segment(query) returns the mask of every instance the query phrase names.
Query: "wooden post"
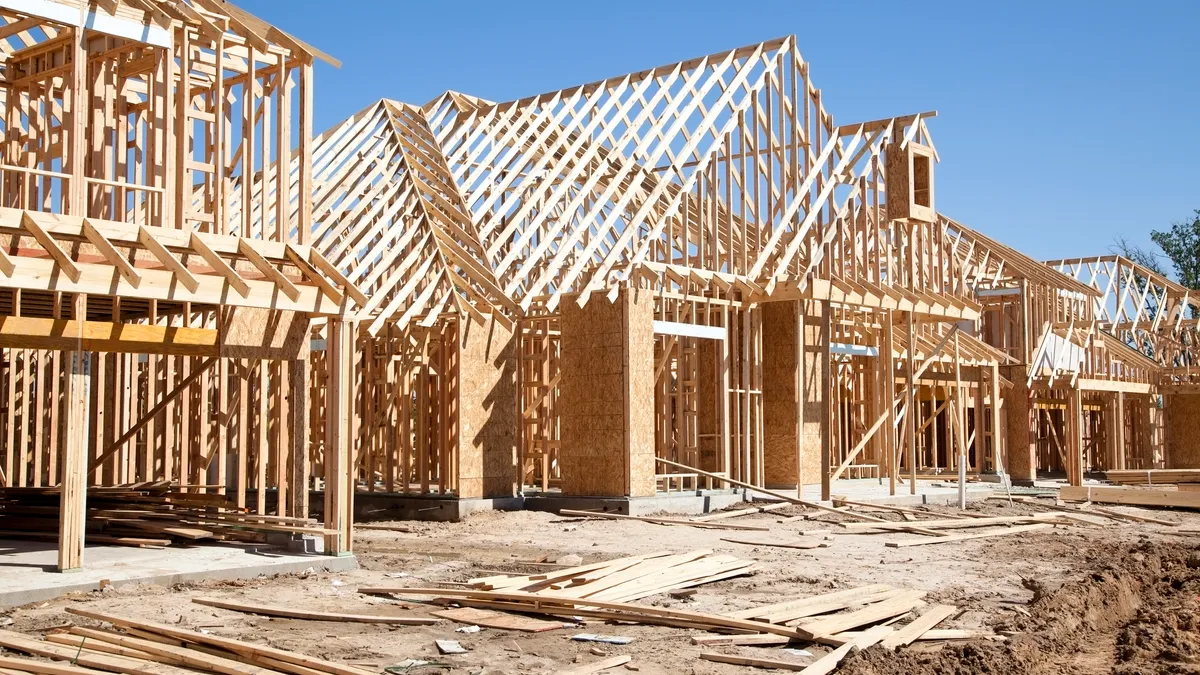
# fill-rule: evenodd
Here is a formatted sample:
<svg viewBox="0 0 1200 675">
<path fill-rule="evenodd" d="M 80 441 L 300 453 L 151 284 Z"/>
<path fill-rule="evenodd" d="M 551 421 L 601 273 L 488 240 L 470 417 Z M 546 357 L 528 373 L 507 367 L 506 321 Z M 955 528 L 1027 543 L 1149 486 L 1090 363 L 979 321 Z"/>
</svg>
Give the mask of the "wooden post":
<svg viewBox="0 0 1200 675">
<path fill-rule="evenodd" d="M 82 350 L 82 317 L 86 316 L 86 295 L 75 294 L 72 315 L 78 327 L 79 345 L 71 352 L 66 393 L 66 432 L 63 437 L 60 459 L 62 478 L 60 486 L 59 535 L 59 551 L 57 569 L 61 572 L 77 570 L 82 567 L 86 508 L 87 440 L 89 428 L 88 384 L 90 355 Z"/>
<path fill-rule="evenodd" d="M 1116 431 L 1115 435 L 1116 441 L 1116 469 L 1125 469 L 1127 456 L 1125 434 L 1125 399 L 1124 392 L 1119 391 L 1116 395 Z"/>
<path fill-rule="evenodd" d="M 309 513 L 309 484 L 310 468 L 309 445 L 309 404 L 308 399 L 309 371 L 307 358 L 289 360 L 286 365 L 288 369 L 289 401 L 286 423 L 291 429 L 288 439 L 291 445 L 290 454 L 292 463 L 291 480 L 291 517 L 307 518 Z M 306 346 L 304 352 L 309 352 Z"/>
<path fill-rule="evenodd" d="M 955 380 L 954 398 L 955 406 L 952 412 L 955 416 L 957 445 L 958 451 L 957 471 L 958 475 L 958 504 L 960 509 L 966 509 L 966 493 L 965 489 L 966 477 L 967 452 L 966 447 L 966 432 L 964 398 L 962 394 L 961 363 L 959 332 L 955 330 L 954 337 Z"/>
<path fill-rule="evenodd" d="M 1076 486 L 1082 485 L 1083 471 L 1083 430 L 1082 407 L 1082 390 L 1073 386 L 1068 395 L 1067 425 L 1069 436 L 1066 449 L 1068 456 L 1068 478 L 1071 485 Z"/>
<path fill-rule="evenodd" d="M 1011 480 L 1011 478 L 1005 476 L 1006 461 L 1003 456 L 1002 439 L 1005 435 L 1000 432 L 1001 419 L 1000 414 L 1001 403 L 999 366 L 997 362 L 992 365 L 990 378 L 991 400 L 990 416 L 991 422 L 991 439 L 994 470 L 999 474 L 1002 481 Z"/>
<path fill-rule="evenodd" d="M 908 423 L 906 425 L 907 435 L 906 439 L 910 474 L 910 494 L 917 494 L 916 432 L 916 427 L 918 420 L 916 413 L 916 385 L 914 381 L 915 369 L 914 361 L 915 345 L 915 321 L 912 312 L 907 312 L 907 319 L 906 390 Z"/>
<path fill-rule="evenodd" d="M 892 310 L 887 310 L 885 314 L 884 354 L 882 360 L 885 371 L 882 383 L 884 394 L 882 398 L 884 404 L 888 406 L 888 419 L 885 430 L 886 434 L 882 447 L 886 457 L 885 462 L 888 474 L 889 488 L 889 495 L 895 495 L 897 466 L 896 455 L 897 410 L 895 404 L 895 392 L 894 331 L 894 316 Z"/>
<path fill-rule="evenodd" d="M 832 421 L 833 405 L 834 400 L 831 383 L 831 371 L 833 367 L 831 350 L 832 344 L 831 321 L 832 308 L 829 302 L 822 302 L 821 328 L 819 347 L 823 367 L 821 384 L 823 396 L 822 407 L 823 408 L 821 438 L 821 500 L 831 499 L 831 454 L 834 442 L 834 429 Z"/>
<path fill-rule="evenodd" d="M 338 533 L 325 536 L 325 551 L 332 555 L 347 555 L 352 551 L 352 523 L 354 494 L 352 445 L 350 419 L 353 414 L 353 390 L 354 322 L 330 318 L 327 327 L 326 363 L 327 367 L 325 466 L 324 526 Z"/>
</svg>

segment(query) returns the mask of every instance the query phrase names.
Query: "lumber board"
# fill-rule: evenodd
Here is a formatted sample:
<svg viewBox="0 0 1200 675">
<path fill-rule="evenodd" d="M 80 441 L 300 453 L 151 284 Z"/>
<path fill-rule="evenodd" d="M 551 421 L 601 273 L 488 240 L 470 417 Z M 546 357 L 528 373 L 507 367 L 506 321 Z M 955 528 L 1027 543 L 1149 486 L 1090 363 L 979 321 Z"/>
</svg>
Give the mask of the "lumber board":
<svg viewBox="0 0 1200 675">
<path fill-rule="evenodd" d="M 934 605 L 925 609 L 920 615 L 907 625 L 896 630 L 880 642 L 881 646 L 888 649 L 893 649 L 897 647 L 906 646 L 919 639 L 926 632 L 957 612 L 957 607 L 950 605 Z"/>
<path fill-rule="evenodd" d="M 631 520 L 668 525 L 687 525 L 697 527 L 716 529 L 724 529 L 754 531 L 770 531 L 768 527 L 697 521 L 693 520 L 659 517 L 638 516 L 568 509 L 561 509 L 558 514 L 565 516 Z"/>
<path fill-rule="evenodd" d="M 576 667 L 558 671 L 558 675 L 589 675 L 600 672 L 627 664 L 632 658 L 628 655 L 620 655 Z"/>
<path fill-rule="evenodd" d="M 631 603 L 572 598 L 558 598 L 531 593 L 484 591 L 468 589 L 418 588 L 398 587 L 363 587 L 358 589 L 359 593 L 383 595 L 419 595 L 456 598 L 469 598 L 489 600 L 523 601 L 549 607 L 556 605 L 567 607 L 579 606 L 622 611 L 634 615 L 643 615 L 690 621 L 705 625 L 747 630 L 757 633 L 766 632 L 810 640 L 815 637 L 804 629 L 778 626 L 724 616 L 684 610 L 636 605 Z"/>
<path fill-rule="evenodd" d="M 712 635 L 694 636 L 690 639 L 694 645 L 707 646 L 726 645 L 737 646 L 778 646 L 788 644 L 793 641 L 785 636 L 770 634 L 749 634 L 747 635 Z"/>
<path fill-rule="evenodd" d="M 535 633 L 563 628 L 573 624 L 557 621 L 551 621 L 479 608 L 465 607 L 455 608 L 431 612 L 432 615 L 465 624 L 476 625 L 489 628 Z"/>
<path fill-rule="evenodd" d="M 789 502 L 782 502 L 776 504 L 716 512 L 691 519 L 694 522 L 706 522 L 726 519 L 761 513 L 767 513 L 796 506 Z"/>
<path fill-rule="evenodd" d="M 807 550 L 811 549 L 828 547 L 830 543 L 821 541 L 803 542 L 768 542 L 747 540 L 736 538 L 722 538 L 722 541 L 744 545 Z"/>
<path fill-rule="evenodd" d="M 1089 501 L 1095 503 L 1122 504 L 1144 506 L 1162 506 L 1192 509 L 1200 509 L 1200 493 L 1183 491 L 1118 487 L 1066 486 L 1060 489 L 1059 498 L 1064 501 Z"/>
<path fill-rule="evenodd" d="M 800 610 L 813 605 L 824 604 L 836 601 L 854 601 L 859 598 L 886 591 L 890 591 L 894 588 L 886 584 L 874 584 L 870 585 L 802 598 L 784 601 L 779 603 L 746 609 L 731 613 L 730 617 L 745 619 L 764 617 L 786 611 Z"/>
<path fill-rule="evenodd" d="M 895 596 L 877 603 L 873 603 L 857 610 L 799 624 L 802 630 L 816 636 L 833 636 L 839 633 L 902 615 L 924 604 L 923 598 L 926 592 L 918 590 L 906 590 Z"/>
<path fill-rule="evenodd" d="M 806 668 L 808 664 L 801 664 L 785 661 L 712 652 L 705 652 L 700 655 L 701 659 L 714 662 L 762 668 L 794 671 L 801 672 Z"/>
<path fill-rule="evenodd" d="M 959 535 L 935 539 L 912 540 L 900 542 L 887 542 L 885 546 L 891 548 L 899 548 L 931 544 L 937 544 L 1008 535 L 1053 527 L 1053 524 L 1044 523 L 1016 526 L 997 531 Z"/>
<path fill-rule="evenodd" d="M 193 603 L 239 612 L 278 617 L 309 620 L 355 623 L 375 623 L 397 625 L 428 625 L 439 623 L 438 618 L 382 616 L 303 610 L 249 603 L 243 603 L 213 598 L 192 598 Z"/>
<path fill-rule="evenodd" d="M 117 673 L 128 673 L 132 675 L 180 675 L 181 670 L 125 656 L 93 654 L 48 642 L 34 639 L 22 634 L 6 630 L 0 630 L 0 646 L 10 650 L 60 661 L 64 661 L 90 668 Z"/>
<path fill-rule="evenodd" d="M 105 671 L 73 665 L 39 661 L 5 656 L 0 656 L 0 668 L 8 669 L 20 672 L 36 673 L 40 675 L 108 675 Z"/>
<path fill-rule="evenodd" d="M 843 660 L 853 651 L 867 648 L 886 638 L 893 630 L 887 626 L 876 626 L 863 632 L 848 642 L 822 657 L 804 669 L 800 671 L 803 675 L 825 675 L 836 670 Z"/>
<path fill-rule="evenodd" d="M 1064 514 L 1054 513 L 1027 516 L 1004 516 L 970 519 L 933 520 L 919 522 L 922 527 L 930 529 L 957 529 L 990 526 L 1002 524 L 1023 524 L 1049 521 L 1063 518 Z M 841 523 L 841 527 L 850 530 L 876 529 L 883 530 L 905 530 L 911 523 L 888 523 Z"/>
<path fill-rule="evenodd" d="M 270 675 L 276 671 L 252 667 L 233 658 L 209 654 L 203 654 L 198 650 L 185 648 L 180 641 L 159 641 L 131 635 L 122 635 L 110 632 L 76 626 L 70 629 L 71 634 L 93 641 L 90 644 L 106 643 L 142 652 L 149 656 L 139 658 L 150 658 L 163 663 L 214 672 L 223 675 Z"/>
<path fill-rule="evenodd" d="M 188 630 L 154 622 L 134 619 L 78 607 L 69 607 L 65 610 L 70 613 L 128 628 L 135 628 L 192 643 L 217 647 L 239 654 L 257 657 L 262 656 L 278 660 L 296 675 L 309 675 L 301 670 L 315 669 L 338 675 L 368 675 L 369 671 L 344 664 L 274 648 L 264 645 L 253 644 L 230 638 Z"/>
</svg>

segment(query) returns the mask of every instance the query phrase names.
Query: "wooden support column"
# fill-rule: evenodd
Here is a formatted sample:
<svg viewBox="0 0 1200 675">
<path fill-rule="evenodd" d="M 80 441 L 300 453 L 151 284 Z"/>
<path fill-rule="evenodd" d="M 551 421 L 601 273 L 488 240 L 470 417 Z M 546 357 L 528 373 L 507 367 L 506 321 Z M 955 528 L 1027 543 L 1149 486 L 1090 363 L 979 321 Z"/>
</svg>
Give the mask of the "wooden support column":
<svg viewBox="0 0 1200 675">
<path fill-rule="evenodd" d="M 766 302 L 762 306 L 763 353 L 762 363 L 763 383 L 763 410 L 765 483 L 766 487 L 789 487 L 798 485 L 803 469 L 801 434 L 801 422 L 803 415 L 801 408 L 800 378 L 803 343 L 801 329 L 803 312 L 799 301 Z"/>
<path fill-rule="evenodd" d="M 563 302 L 561 324 L 562 333 L 560 370 L 561 450 L 562 494 L 577 496 L 650 496 L 655 493 L 654 390 L 653 300 L 647 291 L 623 288 L 614 303 L 595 297 L 581 308 L 573 297 Z"/>
<path fill-rule="evenodd" d="M 1028 368 L 1024 366 L 1013 366 L 1008 369 L 1008 378 L 1013 385 L 1005 399 L 1007 431 L 1008 459 L 1008 469 L 1013 480 L 1030 482 L 1036 479 L 1038 467 L 1036 433 L 1036 412 L 1032 400 L 1032 392 L 1027 385 Z"/>
<path fill-rule="evenodd" d="M 990 374 L 990 397 L 991 403 L 990 410 L 992 455 L 995 471 L 1000 474 L 1002 480 L 1006 480 L 1003 475 L 1006 471 L 1007 461 L 1004 455 L 1004 450 L 1002 442 L 1004 435 L 1001 431 L 1001 407 L 1002 403 L 1000 381 L 999 364 L 992 364 Z"/>
<path fill-rule="evenodd" d="M 820 356 L 818 360 L 821 366 L 820 388 L 822 393 L 821 420 L 821 500 L 831 499 L 831 455 L 834 444 L 834 427 L 832 417 L 834 411 L 832 404 L 834 400 L 831 383 L 833 366 L 831 349 L 832 345 L 831 311 L 830 302 L 820 302 L 821 311 L 820 322 L 820 337 L 817 343 Z"/>
<path fill-rule="evenodd" d="M 884 465 L 887 471 L 890 495 L 895 495 L 898 465 L 897 458 L 897 408 L 895 404 L 896 392 L 894 349 L 894 316 L 892 310 L 886 310 L 884 318 L 884 333 L 883 348 L 880 357 L 883 372 L 882 385 L 884 393 L 882 400 L 887 407 L 888 419 L 885 427 L 882 448 L 885 456 Z"/>
<path fill-rule="evenodd" d="M 82 350 L 82 333 L 80 329 L 78 346 L 70 353 L 66 384 L 65 429 L 59 462 L 61 469 L 59 527 L 59 551 L 57 569 L 61 572 L 77 570 L 82 567 L 85 528 L 87 461 L 87 439 L 89 431 L 89 394 L 88 390 L 90 354 Z M 71 318 L 86 316 L 86 295 L 75 294 Z M 76 325 L 82 327 L 82 322 L 77 320 Z"/>
<path fill-rule="evenodd" d="M 516 432 L 521 423 L 517 408 L 516 369 L 517 338 L 512 330 L 490 318 L 483 324 L 464 318 L 459 324 L 458 339 L 458 417 L 457 482 L 459 498 L 510 497 L 516 494 L 517 486 L 513 479 L 518 469 L 516 457 Z"/>
<path fill-rule="evenodd" d="M 1115 433 L 1116 455 L 1116 463 L 1115 468 L 1122 470 L 1127 468 L 1127 461 L 1125 414 L 1125 393 L 1118 391 L 1116 395 L 1115 421 L 1116 425 Z M 1200 461 L 1195 465 L 1200 469 Z M 1200 408 L 1199 406 L 1196 413 L 1200 414 Z"/>
<path fill-rule="evenodd" d="M 906 439 L 908 461 L 910 493 L 915 495 L 917 491 L 916 433 L 919 420 L 916 397 L 917 385 L 915 381 L 915 320 L 912 312 L 907 312 L 907 343 L 905 368 L 906 372 L 906 406 L 907 410 Z"/>
<path fill-rule="evenodd" d="M 1076 486 L 1082 485 L 1084 465 L 1082 398 L 1082 390 L 1075 386 L 1068 392 L 1068 405 L 1066 422 L 1068 437 L 1066 451 L 1068 458 L 1068 478 L 1071 485 Z"/>
<path fill-rule="evenodd" d="M 290 444 L 291 470 L 290 480 L 292 489 L 289 495 L 291 502 L 290 517 L 308 518 L 309 510 L 310 464 L 309 441 L 309 406 L 308 395 L 309 379 L 308 348 L 306 344 L 303 350 L 306 358 L 289 360 L 285 363 L 288 370 L 289 401 L 286 423 L 292 431 L 287 437 Z"/>
<path fill-rule="evenodd" d="M 325 552 L 334 555 L 342 555 L 351 553 L 354 488 L 354 466 L 352 450 L 351 424 L 354 396 L 353 379 L 355 322 L 332 318 L 328 322 L 326 356 L 327 376 L 324 463 L 325 488 L 324 511 L 324 527 L 337 532 L 325 536 Z"/>
</svg>

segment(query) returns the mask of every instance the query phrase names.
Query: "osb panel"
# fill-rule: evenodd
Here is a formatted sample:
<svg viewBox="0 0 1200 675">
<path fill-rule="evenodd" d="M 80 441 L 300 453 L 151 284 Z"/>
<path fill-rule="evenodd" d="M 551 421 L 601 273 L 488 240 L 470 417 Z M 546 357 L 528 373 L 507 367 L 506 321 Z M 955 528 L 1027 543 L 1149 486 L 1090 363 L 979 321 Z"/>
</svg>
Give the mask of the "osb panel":
<svg viewBox="0 0 1200 675">
<path fill-rule="evenodd" d="M 1165 417 L 1165 442 L 1169 464 L 1167 468 L 1178 469 L 1189 469 L 1200 468 L 1200 394 L 1171 394 L 1164 397 Z"/>
<path fill-rule="evenodd" d="M 797 482 L 797 456 L 799 441 L 799 429 L 797 415 L 799 396 L 797 389 L 799 334 L 799 302 L 795 301 L 767 302 L 762 307 L 763 355 L 763 395 L 764 475 L 767 486 L 794 486 Z"/>
<path fill-rule="evenodd" d="M 515 343 L 513 332 L 497 322 L 489 320 L 486 324 L 467 321 L 462 325 L 459 337 L 459 493 L 461 497 L 500 497 L 515 495 L 517 406 L 516 385 Z"/>
<path fill-rule="evenodd" d="M 608 496 L 647 496 L 655 493 L 653 382 L 653 304 L 649 293 L 623 292 L 614 304 L 601 297 L 592 298 L 583 309 L 572 299 L 563 303 L 561 322 L 562 340 L 560 366 L 561 449 L 559 454 L 564 495 Z"/>
<path fill-rule="evenodd" d="M 1003 407 L 1006 415 L 1007 443 L 1007 453 L 1005 467 L 1013 480 L 1035 480 L 1037 468 L 1037 444 L 1031 424 L 1031 415 L 1028 390 L 1025 384 L 1028 376 L 1028 368 L 1021 366 L 1009 367 L 1003 375 L 1013 384 L 1012 388 L 1005 391 Z"/>
<path fill-rule="evenodd" d="M 699 469 L 710 471 L 718 471 L 717 459 L 720 453 L 720 446 L 716 438 L 718 430 L 718 420 L 717 409 L 722 403 L 720 391 L 722 385 L 717 374 L 724 343 L 716 340 L 697 340 L 698 358 L 697 405 L 697 424 L 701 448 Z"/>
<path fill-rule="evenodd" d="M 628 445 L 630 455 L 629 470 L 629 496 L 652 496 L 656 493 L 655 468 L 655 415 L 652 403 L 654 396 L 654 365 L 653 300 L 648 291 L 629 290 L 621 293 L 626 305 L 629 346 L 625 364 L 627 370 L 629 430 Z"/>
<path fill-rule="evenodd" d="M 226 307 L 221 328 L 221 356 L 228 358 L 286 359 L 305 358 L 309 350 L 309 316 L 296 312 L 244 307 Z"/>
<path fill-rule="evenodd" d="M 822 419 L 826 414 L 823 382 L 826 365 L 825 348 L 821 341 L 821 304 L 817 302 L 806 302 L 801 309 L 804 313 L 803 348 L 804 368 L 802 388 L 803 392 L 803 423 L 801 433 L 801 478 L 804 484 L 819 484 L 821 480 L 821 454 L 824 440 L 822 436 Z"/>
</svg>

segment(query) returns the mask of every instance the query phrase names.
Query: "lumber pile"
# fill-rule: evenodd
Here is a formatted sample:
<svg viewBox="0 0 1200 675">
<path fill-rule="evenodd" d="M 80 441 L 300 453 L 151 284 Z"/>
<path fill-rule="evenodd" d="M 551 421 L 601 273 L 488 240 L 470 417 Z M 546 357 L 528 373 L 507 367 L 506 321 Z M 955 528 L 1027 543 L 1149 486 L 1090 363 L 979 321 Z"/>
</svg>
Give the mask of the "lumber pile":
<svg viewBox="0 0 1200 675">
<path fill-rule="evenodd" d="M 708 549 L 676 554 L 662 552 L 628 557 L 525 576 L 498 575 L 472 579 L 467 582 L 472 588 L 487 591 L 513 591 L 547 597 L 589 599 L 622 602 L 630 602 L 653 595 L 692 587 L 750 573 L 754 562 L 727 555 L 715 555 Z"/>
<path fill-rule="evenodd" d="M 91 543 L 160 548 L 176 543 L 215 541 L 263 542 L 268 533 L 325 535 L 327 530 L 308 519 L 251 514 L 240 508 L 225 495 L 181 491 L 178 486 L 165 480 L 108 487 L 88 487 L 86 519 L 86 540 Z M 57 539 L 60 497 L 58 487 L 0 488 L 0 538 Z"/>
<path fill-rule="evenodd" d="M 1162 489 L 1123 487 L 1066 486 L 1059 489 L 1059 499 L 1065 502 L 1083 502 L 1145 506 L 1174 507 L 1192 509 L 1200 509 L 1200 492 Z"/>
<path fill-rule="evenodd" d="M 1105 478 L 1110 482 L 1121 485 L 1163 485 L 1200 483 L 1200 469 L 1149 469 L 1147 470 L 1110 470 L 1105 472 Z"/>
<path fill-rule="evenodd" d="M 68 632 L 54 633 L 42 641 L 20 633 L 0 630 L 0 648 L 46 660 L 5 656 L 0 658 L 0 671 L 33 675 L 104 675 L 108 673 L 126 673 L 136 675 L 184 675 L 193 671 L 218 675 L 261 675 L 265 673 L 299 675 L 370 675 L 371 671 L 298 653 L 188 629 L 69 606 L 68 612 L 98 621 L 111 623 L 114 628 L 106 630 L 74 626 Z"/>
</svg>

